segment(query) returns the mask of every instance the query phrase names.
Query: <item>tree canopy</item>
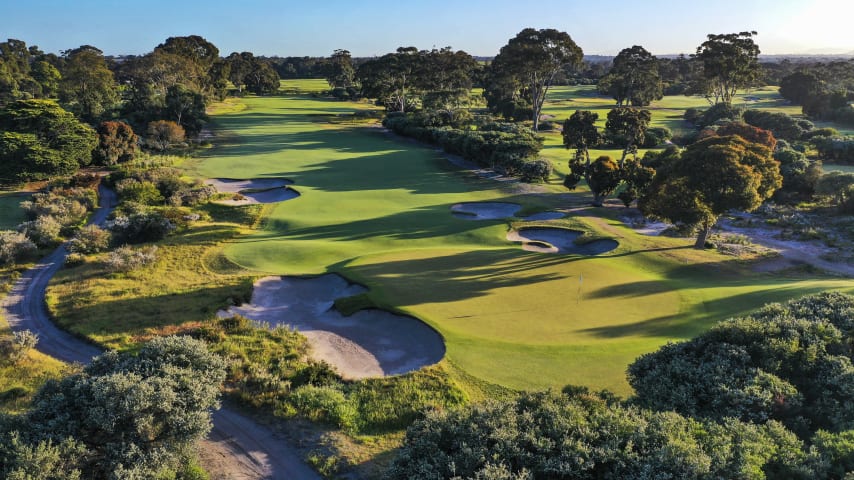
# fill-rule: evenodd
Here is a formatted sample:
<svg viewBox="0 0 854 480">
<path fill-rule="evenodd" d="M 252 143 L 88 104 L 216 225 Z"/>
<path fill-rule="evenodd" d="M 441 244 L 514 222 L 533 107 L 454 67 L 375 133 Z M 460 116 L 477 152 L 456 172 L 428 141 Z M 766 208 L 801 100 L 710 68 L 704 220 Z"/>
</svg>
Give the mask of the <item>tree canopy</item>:
<svg viewBox="0 0 854 480">
<path fill-rule="evenodd" d="M 760 71 L 758 56 L 760 52 L 752 37 L 756 35 L 756 31 L 725 34 L 709 34 L 706 41 L 698 47 L 694 58 L 701 62 L 703 67 L 703 81 L 698 91 L 715 103 L 721 103 L 731 104 L 737 89 L 751 86 L 758 78 Z"/>
<path fill-rule="evenodd" d="M 657 58 L 641 46 L 636 45 L 620 51 L 613 61 L 613 65 L 610 71 L 599 80 L 598 86 L 599 92 L 610 95 L 617 101 L 617 106 L 621 106 L 625 103 L 635 106 L 647 106 L 654 100 L 660 100 L 663 96 L 663 86 L 659 71 Z"/>
<path fill-rule="evenodd" d="M 175 464 L 190 445 L 207 434 L 211 427 L 211 410 L 218 407 L 219 387 L 225 376 L 225 363 L 220 357 L 209 352 L 203 342 L 186 337 L 161 337 L 146 344 L 137 355 L 105 353 L 79 372 L 57 381 L 51 380 L 35 395 L 32 409 L 19 418 L 0 424 L 0 434 L 4 439 L 0 444 L 0 476 L 5 478 L 29 464 L 28 452 L 47 450 L 65 472 L 85 472 L 85 478 L 154 478 Z M 45 461 L 35 476 L 18 478 L 45 478 L 56 465 Z"/>
<path fill-rule="evenodd" d="M 522 96 L 528 96 L 532 111 L 533 129 L 538 130 L 541 110 L 547 94 L 556 74 L 566 67 L 579 65 L 583 57 L 583 52 L 567 33 L 552 29 L 540 29 L 526 28 L 520 32 L 503 47 L 490 66 L 493 78 L 501 79 L 498 84 L 511 84 L 513 91 L 522 90 Z"/>
<path fill-rule="evenodd" d="M 762 201 L 770 197 L 782 184 L 778 162 L 772 158 L 770 149 L 764 145 L 748 142 L 738 135 L 709 137 L 689 146 L 678 160 L 673 160 L 659 168 L 648 191 L 639 199 L 639 206 L 645 214 L 668 220 L 672 222 L 700 226 L 695 248 L 704 248 L 707 236 L 721 214 L 734 209 L 749 211 L 758 207 Z"/>
<path fill-rule="evenodd" d="M 0 181 L 11 182 L 46 179 L 58 175 L 69 175 L 91 162 L 93 149 L 97 146 L 97 138 L 94 129 L 77 120 L 73 114 L 64 110 L 55 101 L 32 99 L 13 102 L 0 112 L 0 175 Z"/>
</svg>

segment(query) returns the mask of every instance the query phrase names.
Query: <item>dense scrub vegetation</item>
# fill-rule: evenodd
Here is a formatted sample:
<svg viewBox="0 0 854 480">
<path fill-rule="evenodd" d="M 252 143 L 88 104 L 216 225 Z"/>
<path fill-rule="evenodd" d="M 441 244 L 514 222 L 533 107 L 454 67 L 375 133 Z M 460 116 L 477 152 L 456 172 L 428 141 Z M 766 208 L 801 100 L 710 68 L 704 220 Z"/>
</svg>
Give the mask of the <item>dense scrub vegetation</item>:
<svg viewBox="0 0 854 480">
<path fill-rule="evenodd" d="M 494 402 L 450 412 L 432 412 L 408 428 L 406 440 L 390 470 L 389 478 L 449 478 L 492 479 L 562 478 L 581 479 L 612 478 L 717 478 L 838 479 L 854 469 L 849 381 L 854 373 L 848 341 L 854 304 L 853 296 L 829 293 L 768 306 L 746 317 L 728 320 L 691 341 L 666 346 L 637 360 L 629 369 L 629 378 L 636 391 L 635 397 L 623 402 L 604 392 L 595 395 L 582 388 L 568 387 L 561 393 L 525 394 L 510 402 Z"/>
</svg>

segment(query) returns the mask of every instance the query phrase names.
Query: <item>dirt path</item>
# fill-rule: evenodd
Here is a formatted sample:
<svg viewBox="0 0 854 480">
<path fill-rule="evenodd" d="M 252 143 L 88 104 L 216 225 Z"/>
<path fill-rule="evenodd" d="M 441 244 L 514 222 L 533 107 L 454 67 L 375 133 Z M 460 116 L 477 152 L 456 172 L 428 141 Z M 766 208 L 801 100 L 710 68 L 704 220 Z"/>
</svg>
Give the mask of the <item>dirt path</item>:
<svg viewBox="0 0 854 480">
<path fill-rule="evenodd" d="M 200 456 L 213 479 L 321 479 L 316 473 L 300 460 L 299 455 L 270 429 L 231 409 L 224 407 L 213 414 L 214 427 L 208 439 L 200 443 Z M 66 362 L 88 363 L 92 357 L 102 353 L 101 349 L 58 328 L 50 319 L 44 300 L 45 291 L 51 278 L 62 266 L 68 251 L 62 245 L 21 276 L 5 299 L 0 304 L 11 327 L 15 331 L 28 329 L 40 335 L 37 350 Z M 115 192 L 101 187 L 99 207 L 88 223 L 102 224 L 116 204 Z"/>
</svg>

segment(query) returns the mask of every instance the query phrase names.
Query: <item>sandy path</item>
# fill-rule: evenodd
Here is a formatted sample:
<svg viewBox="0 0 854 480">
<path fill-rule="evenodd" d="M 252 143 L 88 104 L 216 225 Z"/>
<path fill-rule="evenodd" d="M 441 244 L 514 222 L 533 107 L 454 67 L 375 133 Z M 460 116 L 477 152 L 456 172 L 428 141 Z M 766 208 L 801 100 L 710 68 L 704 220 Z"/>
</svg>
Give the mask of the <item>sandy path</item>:
<svg viewBox="0 0 854 480">
<path fill-rule="evenodd" d="M 200 444 L 201 458 L 214 479 L 321 479 L 316 473 L 301 461 L 297 453 L 268 428 L 230 409 L 224 407 L 213 413 L 214 426 L 208 439 Z M 45 290 L 51 278 L 63 265 L 68 251 L 61 246 L 38 264 L 23 274 L 0 304 L 12 329 L 16 331 L 28 329 L 40 335 L 37 350 L 66 362 L 87 363 L 103 350 L 58 328 L 50 319 L 44 301 Z M 114 192 L 102 187 L 100 191 L 100 205 L 88 223 L 103 224 L 117 201 Z"/>
<path fill-rule="evenodd" d="M 254 286 L 251 303 L 231 308 L 226 312 L 219 312 L 220 317 L 237 314 L 273 325 L 288 325 L 298 330 L 307 337 L 312 348 L 312 357 L 329 363 L 335 367 L 344 379 L 356 379 L 406 373 L 439 362 L 445 353 L 444 342 L 438 333 L 420 320 L 376 309 L 362 310 L 346 318 L 333 308 L 335 299 L 356 295 L 366 291 L 364 287 L 348 283 L 343 277 L 333 274 L 312 278 L 280 277 L 275 276 L 259 279 Z"/>
</svg>

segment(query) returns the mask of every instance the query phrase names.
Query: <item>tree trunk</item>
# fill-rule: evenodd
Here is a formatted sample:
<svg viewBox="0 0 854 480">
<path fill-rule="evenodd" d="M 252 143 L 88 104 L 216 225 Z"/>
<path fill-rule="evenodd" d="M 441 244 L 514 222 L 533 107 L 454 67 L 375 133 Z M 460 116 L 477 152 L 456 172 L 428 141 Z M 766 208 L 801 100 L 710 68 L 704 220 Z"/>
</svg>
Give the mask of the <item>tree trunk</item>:
<svg viewBox="0 0 854 480">
<path fill-rule="evenodd" d="M 694 247 L 696 249 L 702 250 L 705 249 L 706 242 L 711 231 L 713 224 L 710 222 L 704 222 L 702 225 L 696 241 Z"/>
<path fill-rule="evenodd" d="M 594 197 L 592 203 L 593 206 L 597 207 L 601 207 L 605 204 L 604 203 L 605 196 L 594 192 Z"/>
</svg>

